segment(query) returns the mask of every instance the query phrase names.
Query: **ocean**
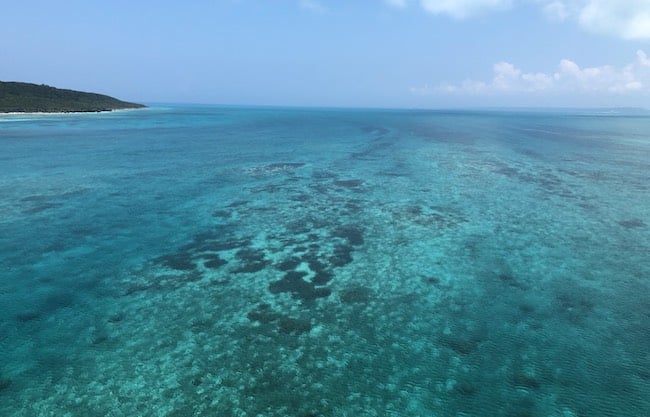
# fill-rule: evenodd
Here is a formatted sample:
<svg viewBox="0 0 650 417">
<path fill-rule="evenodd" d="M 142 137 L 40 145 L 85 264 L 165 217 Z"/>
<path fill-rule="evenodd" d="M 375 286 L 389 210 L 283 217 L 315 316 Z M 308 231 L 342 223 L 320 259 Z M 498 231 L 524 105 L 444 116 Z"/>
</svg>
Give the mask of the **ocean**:
<svg viewBox="0 0 650 417">
<path fill-rule="evenodd" d="M 169 105 L 109 114 L 0 115 L 0 416 L 105 416 L 368 417 L 373 416 L 650 417 L 650 114 L 615 111 L 455 111 L 269 108 Z"/>
</svg>

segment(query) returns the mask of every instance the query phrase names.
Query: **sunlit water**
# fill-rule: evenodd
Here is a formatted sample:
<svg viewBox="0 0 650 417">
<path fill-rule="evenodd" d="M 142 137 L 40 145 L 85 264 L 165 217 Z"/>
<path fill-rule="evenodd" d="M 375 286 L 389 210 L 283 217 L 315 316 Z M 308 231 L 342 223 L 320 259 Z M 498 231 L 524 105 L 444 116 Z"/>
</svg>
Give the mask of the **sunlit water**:
<svg viewBox="0 0 650 417">
<path fill-rule="evenodd" d="M 616 114 L 264 109 L 204 107 L 157 108 L 108 114 L 0 116 L 0 416 L 373 416 L 642 417 L 650 414 L 650 117 Z"/>
</svg>

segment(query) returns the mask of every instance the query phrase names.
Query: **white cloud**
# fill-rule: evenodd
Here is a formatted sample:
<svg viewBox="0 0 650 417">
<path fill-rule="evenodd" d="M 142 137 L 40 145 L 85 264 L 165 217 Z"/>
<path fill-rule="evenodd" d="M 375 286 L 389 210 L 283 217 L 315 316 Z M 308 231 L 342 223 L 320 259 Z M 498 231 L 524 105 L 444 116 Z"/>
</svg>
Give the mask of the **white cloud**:
<svg viewBox="0 0 650 417">
<path fill-rule="evenodd" d="M 563 1 L 563 3 L 573 4 L 573 8 L 577 10 L 576 17 L 581 26 L 590 31 L 618 36 L 627 39 L 646 39 L 650 38 L 650 0 L 591 0 L 584 2 L 579 2 L 583 5 L 576 7 L 577 0 Z"/>
<path fill-rule="evenodd" d="M 650 60 L 644 51 L 638 49 L 637 54 L 637 59 L 639 63 L 639 65 L 647 67 L 650 67 Z"/>
<path fill-rule="evenodd" d="M 447 14 L 455 18 L 461 19 L 469 17 L 491 9 L 507 9 L 511 4 L 511 0 L 420 0 L 421 6 L 427 11 L 434 14 Z"/>
<path fill-rule="evenodd" d="M 571 14 L 567 5 L 562 1 L 555 0 L 551 1 L 546 1 L 548 2 L 541 7 L 545 15 L 551 19 L 555 20 L 562 21 L 568 18 Z"/>
<path fill-rule="evenodd" d="M 535 4 L 548 17 L 554 20 L 564 21 L 568 20 L 577 22 L 581 27 L 588 31 L 615 36 L 625 39 L 650 39 L 650 0 L 419 0 L 419 4 L 424 10 L 433 14 L 445 14 L 455 18 L 462 19 L 493 10 L 506 10 L 515 4 Z M 409 4 L 411 0 L 383 0 L 388 4 L 395 7 L 403 8 Z"/>
<path fill-rule="evenodd" d="M 317 0 L 299 0 L 299 7 L 304 10 L 314 13 L 321 14 L 325 13 L 329 10 Z"/>
<path fill-rule="evenodd" d="M 433 89 L 429 88 L 411 88 L 412 93 L 423 95 L 445 93 L 492 94 L 514 93 L 518 94 L 537 93 L 625 94 L 632 92 L 639 92 L 650 93 L 650 60 L 644 51 L 639 50 L 636 55 L 637 60 L 623 67 L 617 68 L 609 65 L 582 68 L 576 63 L 568 59 L 561 60 L 556 71 L 551 73 L 537 72 L 526 72 L 510 63 L 506 62 L 497 63 L 493 67 L 493 75 L 490 81 L 484 81 L 466 80 L 457 84 L 443 84 Z"/>
</svg>

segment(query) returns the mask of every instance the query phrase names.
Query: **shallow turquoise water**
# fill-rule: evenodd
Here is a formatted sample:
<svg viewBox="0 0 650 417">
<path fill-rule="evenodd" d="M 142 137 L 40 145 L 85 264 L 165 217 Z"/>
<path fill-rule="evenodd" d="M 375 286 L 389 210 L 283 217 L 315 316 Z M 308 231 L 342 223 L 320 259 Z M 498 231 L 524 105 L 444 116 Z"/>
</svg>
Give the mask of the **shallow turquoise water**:
<svg viewBox="0 0 650 417">
<path fill-rule="evenodd" d="M 138 111 L 80 115 L 0 116 L 0 416 L 508 416 L 650 416 L 650 117 L 583 113 L 388 111 L 197 107 L 161 107 Z"/>
</svg>

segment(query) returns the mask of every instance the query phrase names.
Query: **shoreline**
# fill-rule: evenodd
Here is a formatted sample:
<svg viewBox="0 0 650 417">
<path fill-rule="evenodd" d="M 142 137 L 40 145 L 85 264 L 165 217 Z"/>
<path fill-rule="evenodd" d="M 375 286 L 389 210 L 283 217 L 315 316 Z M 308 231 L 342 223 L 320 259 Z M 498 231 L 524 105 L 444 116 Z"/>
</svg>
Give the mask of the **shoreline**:
<svg viewBox="0 0 650 417">
<path fill-rule="evenodd" d="M 0 112 L 0 118 L 4 116 L 46 116 L 50 115 L 57 116 L 67 115 L 100 114 L 104 114 L 131 111 L 149 109 L 149 107 L 140 107 L 138 108 L 132 108 L 116 109 L 96 111 L 78 111 L 56 112 Z"/>
</svg>

